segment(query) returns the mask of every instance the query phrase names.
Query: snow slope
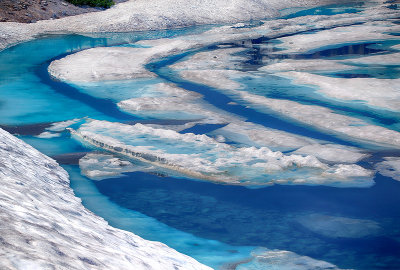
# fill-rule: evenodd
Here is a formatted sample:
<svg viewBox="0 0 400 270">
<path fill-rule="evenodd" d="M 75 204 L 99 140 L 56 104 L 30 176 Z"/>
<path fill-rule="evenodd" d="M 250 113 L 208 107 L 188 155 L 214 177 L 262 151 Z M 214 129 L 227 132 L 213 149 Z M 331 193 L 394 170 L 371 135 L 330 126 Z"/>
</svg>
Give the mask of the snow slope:
<svg viewBox="0 0 400 270">
<path fill-rule="evenodd" d="M 1 129 L 0 130 L 0 183 L 1 187 L 0 196 L 0 269 L 78 269 L 207 269 L 211 269 L 199 263 L 193 259 L 174 250 L 161 243 L 147 241 L 131 233 L 110 227 L 102 218 L 96 216 L 84 208 L 69 186 L 68 174 L 53 160 Z"/>
</svg>

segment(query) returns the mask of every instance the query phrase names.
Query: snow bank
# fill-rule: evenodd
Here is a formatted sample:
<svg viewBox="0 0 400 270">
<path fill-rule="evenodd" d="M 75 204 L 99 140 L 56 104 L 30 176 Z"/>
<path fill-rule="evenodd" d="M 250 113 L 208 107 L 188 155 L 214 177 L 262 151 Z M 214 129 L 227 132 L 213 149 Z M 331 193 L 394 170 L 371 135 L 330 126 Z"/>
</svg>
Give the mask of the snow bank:
<svg viewBox="0 0 400 270">
<path fill-rule="evenodd" d="M 259 111 L 266 111 L 268 114 L 272 110 L 277 112 L 285 116 L 315 127 L 333 132 L 342 137 L 352 137 L 359 141 L 372 142 L 387 147 L 389 146 L 399 148 L 400 146 L 400 133 L 380 126 L 372 125 L 362 120 L 356 118 L 335 113 L 330 109 L 315 105 L 305 105 L 293 101 L 287 100 L 272 99 L 240 91 L 235 91 L 236 95 L 242 100 Z"/>
<path fill-rule="evenodd" d="M 338 163 L 342 162 L 349 163 L 355 163 L 368 156 L 368 155 L 363 153 L 359 150 L 352 147 L 330 144 L 320 145 L 322 144 L 314 144 L 312 145 L 307 145 L 293 152 L 295 154 L 312 155 L 316 156 L 320 160 Z"/>
<path fill-rule="evenodd" d="M 354 78 L 350 79 L 344 78 L 337 78 L 293 71 L 293 72 L 276 73 L 281 76 L 292 78 L 296 84 L 305 84 L 317 86 L 318 92 L 332 98 L 350 101 L 361 101 L 369 106 L 373 106 L 395 111 L 400 111 L 400 79 L 387 79 L 365 78 Z"/>
<path fill-rule="evenodd" d="M 53 160 L 40 153 L 30 146 L 0 129 L 0 179 L 1 187 L 0 214 L 2 218 L 2 231 L 0 245 L 0 269 L 51 269 L 55 268 L 74 269 L 210 269 L 191 258 L 177 252 L 161 243 L 147 241 L 131 233 L 110 227 L 105 221 L 84 208 L 69 186 L 68 174 Z"/>
<path fill-rule="evenodd" d="M 190 133 L 181 134 L 171 130 L 157 129 L 138 124 L 133 126 L 103 121 L 91 120 L 76 131 L 71 130 L 72 134 L 77 138 L 94 146 L 137 160 L 186 175 L 190 177 L 218 182 L 240 185 L 269 185 L 274 183 L 285 184 L 301 184 L 339 186 L 339 187 L 350 186 L 368 187 L 373 184 L 373 173 L 357 165 L 350 165 L 338 164 L 330 166 L 321 162 L 313 156 L 285 155 L 280 152 L 274 152 L 267 148 L 244 147 L 238 148 L 217 141 L 205 135 L 197 135 Z"/>
<path fill-rule="evenodd" d="M 155 77 L 152 73 L 146 70 L 143 66 L 148 61 L 150 56 L 145 49 L 139 48 L 111 47 L 113 48 L 94 48 L 82 51 L 75 54 L 69 55 L 62 59 L 53 61 L 47 69 L 52 76 L 62 80 L 78 82 L 84 82 L 102 80 L 116 80 L 138 78 L 142 78 Z"/>
<path fill-rule="evenodd" d="M 397 40 L 398 37 L 388 34 L 390 32 L 398 32 L 400 29 L 400 25 L 395 24 L 387 21 L 379 21 L 375 22 L 370 22 L 360 25 L 354 25 L 334 28 L 313 33 L 301 34 L 279 38 L 278 40 L 282 42 L 279 47 L 286 49 L 278 52 L 283 54 L 292 53 L 304 53 L 323 47 L 328 46 L 333 47 L 333 45 L 339 47 L 347 43 L 353 43 L 372 42 L 382 40 Z"/>
<path fill-rule="evenodd" d="M 354 69 L 354 66 L 346 65 L 337 60 L 326 60 L 322 59 L 310 60 L 300 60 L 286 59 L 279 62 L 271 63 L 258 69 L 259 71 L 270 72 L 275 72 L 298 71 L 308 71 L 306 72 L 315 71 L 319 72 L 326 71 L 340 71 Z"/>
</svg>

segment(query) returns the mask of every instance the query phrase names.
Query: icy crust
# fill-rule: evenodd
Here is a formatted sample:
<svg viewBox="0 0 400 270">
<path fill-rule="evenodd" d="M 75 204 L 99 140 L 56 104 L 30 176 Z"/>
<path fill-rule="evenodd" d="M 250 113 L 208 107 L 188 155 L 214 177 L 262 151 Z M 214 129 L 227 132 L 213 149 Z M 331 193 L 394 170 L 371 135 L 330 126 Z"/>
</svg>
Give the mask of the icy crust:
<svg viewBox="0 0 400 270">
<path fill-rule="evenodd" d="M 54 20 L 40 21 L 36 23 L 29 24 L 13 23 L 0 23 L 0 49 L 1 49 L 11 44 L 30 39 L 37 35 L 45 33 L 54 32 L 92 33 L 95 32 L 125 32 L 175 28 L 203 24 L 236 23 L 242 21 L 249 21 L 257 19 L 271 18 L 279 15 L 278 10 L 293 7 L 308 7 L 344 2 L 340 0 L 335 1 L 329 0 L 301 0 L 289 1 L 267 0 L 231 0 L 227 1 L 211 0 L 204 1 L 198 0 L 192 0 L 188 1 L 184 0 L 160 0 L 152 1 L 151 5 L 145 0 L 131 0 L 126 2 L 117 4 L 111 8 L 101 12 L 90 13 Z"/>
<path fill-rule="evenodd" d="M 295 84 L 304 84 L 318 86 L 317 91 L 326 96 L 342 100 L 353 101 L 360 101 L 365 103 L 370 106 L 378 107 L 394 111 L 400 111 L 400 79 L 387 79 L 365 78 L 354 78 L 350 79 L 342 78 L 337 78 L 301 72 L 293 72 L 277 73 L 277 75 L 294 79 Z"/>
<path fill-rule="evenodd" d="M 344 64 L 343 61 L 331 60 L 318 59 L 314 60 L 300 60 L 286 59 L 279 62 L 275 62 L 269 63 L 265 66 L 259 68 L 259 71 L 275 73 L 276 72 L 301 71 L 300 72 L 308 71 L 306 72 L 314 71 L 318 72 L 325 71 L 333 71 L 350 70 L 356 68 L 353 66 Z"/>
<path fill-rule="evenodd" d="M 390 177 L 396 180 L 400 181 L 400 157 L 385 157 L 383 161 L 377 164 L 376 163 L 375 169 L 381 174 L 385 176 Z"/>
<path fill-rule="evenodd" d="M 235 264 L 235 269 L 233 266 L 232 269 L 241 270 L 250 270 L 269 269 L 290 270 L 294 269 L 299 270 L 339 270 L 336 266 L 330 263 L 313 259 L 307 256 L 299 256 L 299 255 L 289 251 L 275 250 L 270 250 L 262 248 L 258 248 L 251 253 L 252 257 L 247 260 L 242 261 Z M 228 266 L 226 269 L 230 269 Z"/>
<path fill-rule="evenodd" d="M 320 214 L 312 214 L 303 216 L 297 218 L 297 221 L 303 226 L 313 232 L 330 238 L 362 238 L 366 237 L 377 236 L 381 232 L 381 228 L 377 222 L 371 220 L 357 219 L 350 218 L 337 216 L 331 216 Z"/>
<path fill-rule="evenodd" d="M 137 97 L 122 101 L 117 104 L 119 108 L 127 112 L 146 117 L 152 116 L 161 119 L 172 119 L 191 120 L 197 122 L 203 122 L 211 124 L 224 123 L 232 121 L 237 121 L 241 120 L 232 115 L 204 102 L 200 94 L 177 87 L 172 84 L 160 83 L 151 86 L 152 92 L 154 92 L 153 96 L 147 97 Z"/>
<path fill-rule="evenodd" d="M 69 186 L 68 174 L 53 160 L 40 153 L 30 146 L 0 129 L 0 177 L 1 187 L 0 214 L 2 218 L 2 225 L 0 257 L 0 269 L 7 269 L 120 269 L 198 269 L 210 269 L 185 255 L 181 254 L 161 243 L 147 241 L 131 233 L 113 228 L 103 220 L 84 208 Z"/>
<path fill-rule="evenodd" d="M 225 138 L 231 141 L 245 145 L 258 147 L 267 146 L 268 148 L 283 151 L 293 150 L 312 144 L 316 144 L 317 142 L 308 138 L 269 128 L 249 122 L 235 121 L 213 132 L 212 135 L 221 135 Z"/>
<path fill-rule="evenodd" d="M 47 130 L 43 132 L 37 136 L 35 137 L 44 138 L 50 138 L 59 137 L 61 136 L 61 132 L 65 131 L 66 128 L 74 124 L 75 124 L 81 120 L 81 119 L 76 118 L 78 119 L 73 119 L 54 123 L 49 127 L 44 130 Z"/>
<path fill-rule="evenodd" d="M 294 154 L 313 155 L 319 159 L 325 161 L 339 163 L 341 162 L 346 163 L 355 163 L 359 161 L 368 156 L 368 154 L 363 153 L 358 149 L 352 147 L 330 144 L 320 145 L 322 144 L 313 144 L 311 145 L 307 145 L 300 148 L 293 152 Z"/>
<path fill-rule="evenodd" d="M 309 125 L 335 133 L 340 136 L 345 137 L 352 137 L 357 140 L 381 145 L 387 147 L 389 146 L 399 148 L 400 146 L 400 133 L 380 126 L 372 125 L 362 120 L 356 118 L 335 113 L 330 109 L 314 105 L 306 105 L 295 102 L 294 101 L 273 99 L 240 91 L 233 91 L 236 97 L 245 102 L 259 111 L 264 111 L 268 113 L 272 110 L 285 116 L 291 118 Z"/>
<path fill-rule="evenodd" d="M 89 153 L 79 160 L 79 165 L 82 174 L 89 178 L 93 180 L 100 180 L 108 178 L 116 177 L 120 177 L 125 172 L 132 172 L 136 171 L 140 168 L 134 165 L 130 162 L 119 158 L 109 154 Z M 140 169 L 143 170 L 143 168 Z"/>
<path fill-rule="evenodd" d="M 237 25 L 217 27 L 200 34 L 173 38 L 143 41 L 136 43 L 147 48 L 95 48 L 66 57 L 57 61 L 50 65 L 49 72 L 54 76 L 62 80 L 77 81 L 114 80 L 125 78 L 131 78 L 143 76 L 151 76 L 151 74 L 145 70 L 144 66 L 153 59 L 159 58 L 193 49 L 221 43 L 237 42 L 237 40 L 256 39 L 261 37 L 272 38 L 294 34 L 301 31 L 316 30 L 327 28 L 360 23 L 369 29 L 369 25 L 383 23 L 374 21 L 397 17 L 397 14 L 391 10 L 380 6 L 376 6 L 356 15 L 343 14 L 330 16 L 308 16 L 285 20 L 278 20 L 264 21 L 261 26 L 253 27 L 239 27 L 242 25 Z M 93 61 L 94 65 L 89 66 L 81 65 L 88 60 Z M 220 62 L 216 60 L 213 66 L 221 68 Z M 196 57 L 204 58 L 208 56 L 207 53 Z M 133 63 L 126 59 L 135 59 Z M 176 68 L 185 68 L 177 64 Z M 380 28 L 372 31 L 384 30 Z M 245 6 L 252 5 L 246 2 Z M 240 60 L 240 56 L 234 59 Z M 210 24 L 213 20 L 206 22 Z M 393 38 L 394 36 L 385 35 Z M 184 6 L 189 5 L 186 2 Z M 295 4 L 292 0 L 291 4 Z"/>
<path fill-rule="evenodd" d="M 190 133 L 181 134 L 171 130 L 157 129 L 139 124 L 133 126 L 103 121 L 93 120 L 81 126 L 77 131 L 71 130 L 72 134 L 77 138 L 89 144 L 124 156 L 183 174 L 194 178 L 230 184 L 245 185 L 268 185 L 276 183 L 285 184 L 325 185 L 343 187 L 351 186 L 368 187 L 373 184 L 373 173 L 357 165 L 337 164 L 330 166 L 321 162 L 313 156 L 285 155 L 280 152 L 274 152 L 266 147 L 234 147 L 217 141 L 205 135 L 197 135 Z"/>
<path fill-rule="evenodd" d="M 254 108 L 259 111 L 267 113 L 274 111 L 285 116 L 318 128 L 330 131 L 344 137 L 352 137 L 357 140 L 375 143 L 387 147 L 400 147 L 400 133 L 380 126 L 372 125 L 360 119 L 339 114 L 327 108 L 315 105 L 305 105 L 294 101 L 278 99 L 274 99 L 242 91 L 243 86 L 234 80 L 236 77 L 253 75 L 233 70 L 184 70 L 179 73 L 185 79 L 210 86 L 223 91 L 234 99 Z M 363 81 L 362 86 L 363 84 L 372 95 L 377 97 L 377 101 L 370 100 L 373 103 L 399 110 L 400 106 L 395 107 L 398 103 L 397 98 L 392 100 L 379 92 L 376 92 L 374 87 L 369 85 Z M 397 96 L 400 91 L 395 83 L 391 80 L 365 79 L 369 82 L 374 82 L 383 87 L 386 81 L 388 88 L 387 90 L 390 97 Z M 306 77 L 312 77 L 323 78 L 324 80 L 337 79 L 323 76 L 297 72 L 286 72 L 282 74 L 305 74 Z M 355 91 L 359 92 L 364 90 L 364 88 L 359 89 L 351 85 L 351 81 L 356 79 L 345 81 L 343 88 L 350 90 L 356 89 Z M 333 87 L 339 88 L 343 84 L 341 80 L 347 79 L 339 79 L 341 82 Z M 187 59 L 186 64 L 191 66 L 191 59 Z M 315 79 L 309 83 L 316 84 Z"/>
<path fill-rule="evenodd" d="M 148 62 L 150 56 L 147 52 L 148 50 L 141 48 L 136 48 L 112 47 L 110 48 L 94 48 L 82 51 L 72 55 L 69 55 L 62 59 L 53 61 L 49 66 L 48 70 L 51 75 L 61 80 L 80 82 L 85 82 L 101 80 L 116 80 L 138 78 L 143 78 L 154 77 L 155 75 L 145 69 L 143 65 Z"/>
<path fill-rule="evenodd" d="M 278 53 L 305 53 L 322 47 L 335 45 L 338 46 L 348 43 L 361 42 L 359 41 L 370 42 L 382 40 L 396 40 L 399 38 L 388 33 L 393 32 L 399 32 L 400 28 L 400 25 L 385 21 L 379 21 L 375 22 L 370 22 L 360 25 L 345 26 L 321 31 L 309 34 L 301 34 L 279 38 L 278 40 L 282 42 L 279 47 L 286 49 Z"/>
<path fill-rule="evenodd" d="M 383 54 L 367 56 L 354 59 L 350 59 L 344 60 L 342 61 L 345 62 L 355 64 L 376 65 L 386 65 L 390 66 L 393 65 L 397 66 L 400 65 L 400 53 L 391 53 L 387 54 Z M 397 46 L 393 46 L 390 48 L 394 49 L 398 46 L 400 50 L 400 45 L 395 45 Z"/>
</svg>

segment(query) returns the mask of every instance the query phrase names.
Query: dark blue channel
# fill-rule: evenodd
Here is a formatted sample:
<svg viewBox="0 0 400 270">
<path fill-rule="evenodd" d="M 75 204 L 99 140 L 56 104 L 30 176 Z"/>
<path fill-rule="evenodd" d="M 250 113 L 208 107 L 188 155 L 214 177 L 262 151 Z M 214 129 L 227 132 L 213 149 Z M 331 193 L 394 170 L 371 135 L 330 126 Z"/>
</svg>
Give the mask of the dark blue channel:
<svg viewBox="0 0 400 270">
<path fill-rule="evenodd" d="M 378 175 L 376 179 L 376 185 L 371 188 L 336 188 L 320 186 L 284 186 L 276 185 L 268 188 L 250 189 L 239 186 L 229 186 L 169 177 L 160 177 L 152 174 L 136 172 L 127 174 L 125 178 L 113 179 L 94 182 L 100 192 L 122 207 L 141 212 L 175 228 L 209 239 L 215 239 L 232 245 L 247 246 L 262 246 L 272 249 L 290 250 L 300 254 L 331 262 L 343 268 L 366 269 L 400 269 L 400 243 L 394 240 L 390 233 L 399 229 L 400 209 L 395 206 L 400 204 L 398 193 L 400 189 L 400 182 Z M 304 228 L 296 222 L 296 216 L 310 213 L 320 213 L 328 215 L 374 220 L 381 224 L 383 231 L 381 235 L 357 239 L 348 239 L 342 238 L 332 239 L 312 232 Z M 381 267 L 371 264 L 371 259 L 379 257 L 380 262 L 385 261 L 385 266 Z M 339 250 L 333 258 L 328 254 L 333 250 Z"/>
</svg>

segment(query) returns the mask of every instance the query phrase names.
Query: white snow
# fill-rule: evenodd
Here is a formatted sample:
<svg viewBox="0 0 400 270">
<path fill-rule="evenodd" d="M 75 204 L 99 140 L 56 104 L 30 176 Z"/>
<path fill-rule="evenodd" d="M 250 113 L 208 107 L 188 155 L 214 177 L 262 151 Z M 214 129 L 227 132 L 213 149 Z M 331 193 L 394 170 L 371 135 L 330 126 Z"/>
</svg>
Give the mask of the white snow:
<svg viewBox="0 0 400 270">
<path fill-rule="evenodd" d="M 35 137 L 42 138 L 49 138 L 60 137 L 62 132 L 68 127 L 76 123 L 82 119 L 70 119 L 72 120 L 68 120 L 59 122 L 52 123 L 51 126 L 46 128 L 45 131 Z"/>
<path fill-rule="evenodd" d="M 354 66 L 344 64 L 340 61 L 336 60 L 314 59 L 316 60 L 301 60 L 285 59 L 278 62 L 269 63 L 263 67 L 259 68 L 259 71 L 269 72 L 273 72 L 273 73 L 277 72 L 296 71 L 308 71 L 306 72 L 315 71 L 319 72 L 324 71 L 330 71 L 345 70 L 354 69 Z"/>
<path fill-rule="evenodd" d="M 387 34 L 387 32 L 398 32 L 400 29 L 400 25 L 395 24 L 387 21 L 377 21 L 375 22 L 369 22 L 364 24 L 339 27 L 331 29 L 316 32 L 316 33 L 301 34 L 284 37 L 277 39 L 282 43 L 278 45 L 286 50 L 278 52 L 283 54 L 292 53 L 304 53 L 316 49 L 327 46 L 333 47 L 335 45 L 340 47 L 342 44 L 358 42 L 371 42 L 381 40 L 395 40 L 399 37 Z"/>
<path fill-rule="evenodd" d="M 294 154 L 313 155 L 320 159 L 320 160 L 333 162 L 340 163 L 340 162 L 345 163 L 355 163 L 368 156 L 368 154 L 363 153 L 359 150 L 353 147 L 330 144 L 320 145 L 322 144 L 313 144 L 311 145 L 307 145 L 302 147 L 294 152 Z"/>
<path fill-rule="evenodd" d="M 127 160 L 123 160 L 118 157 L 108 154 L 93 153 L 89 153 L 79 160 L 79 165 L 82 174 L 89 178 L 93 180 L 101 180 L 114 177 L 120 177 L 125 172 L 133 172 L 139 170 L 143 171 L 145 166 L 136 166 Z"/>
<path fill-rule="evenodd" d="M 8 133 L 0 129 L 0 179 L 1 189 L 0 212 L 1 220 L 0 269 L 146 269 L 211 269 L 185 255 L 181 254 L 161 243 L 147 241 L 131 233 L 110 227 L 102 218 L 96 216 L 83 207 L 80 199 L 76 198 L 69 184 L 68 174 L 54 161 Z"/>
<path fill-rule="evenodd" d="M 357 165 L 351 165 L 339 164 L 330 166 L 321 162 L 313 156 L 285 155 L 278 151 L 274 152 L 266 147 L 235 147 L 217 141 L 205 135 L 197 135 L 190 133 L 181 134 L 172 130 L 158 129 L 138 124 L 133 126 L 103 121 L 92 120 L 82 125 L 77 131 L 70 130 L 75 137 L 92 145 L 134 159 L 183 174 L 194 178 L 224 183 L 244 185 L 263 185 L 276 183 L 283 184 L 301 184 L 339 186 L 339 187 L 350 186 L 368 187 L 373 184 L 373 173 Z"/>
<path fill-rule="evenodd" d="M 387 79 L 365 78 L 354 78 L 350 79 L 344 78 L 337 78 L 301 72 L 292 72 L 277 73 L 276 75 L 292 78 L 296 84 L 304 84 L 317 86 L 317 91 L 328 97 L 349 101 L 357 101 L 362 102 L 370 106 L 378 107 L 394 111 L 400 111 L 400 79 Z"/>
<path fill-rule="evenodd" d="M 377 164 L 376 163 L 375 169 L 381 174 L 385 176 L 390 177 L 396 180 L 400 181 L 400 157 L 385 157 L 383 161 Z"/>
<path fill-rule="evenodd" d="M 352 117 L 338 114 L 327 108 L 315 105 L 307 105 L 288 100 L 273 99 L 248 93 L 241 91 L 235 91 L 236 95 L 256 109 L 260 111 L 267 111 L 268 113 L 272 110 L 285 116 L 315 127 L 333 132 L 342 137 L 352 137 L 358 140 L 378 144 L 387 147 L 389 146 L 399 148 L 400 146 L 400 133 L 394 130 L 379 126 L 370 124 L 362 120 Z"/>
<path fill-rule="evenodd" d="M 326 237 L 335 238 L 361 238 L 371 236 L 375 236 L 379 234 L 381 228 L 377 222 L 371 220 L 357 219 L 347 217 L 335 216 L 330 216 L 322 214 L 311 214 L 309 215 L 301 216 L 296 219 L 301 225 L 315 233 L 321 234 Z"/>
</svg>

